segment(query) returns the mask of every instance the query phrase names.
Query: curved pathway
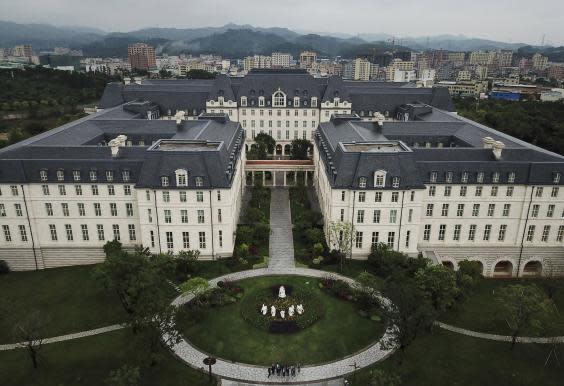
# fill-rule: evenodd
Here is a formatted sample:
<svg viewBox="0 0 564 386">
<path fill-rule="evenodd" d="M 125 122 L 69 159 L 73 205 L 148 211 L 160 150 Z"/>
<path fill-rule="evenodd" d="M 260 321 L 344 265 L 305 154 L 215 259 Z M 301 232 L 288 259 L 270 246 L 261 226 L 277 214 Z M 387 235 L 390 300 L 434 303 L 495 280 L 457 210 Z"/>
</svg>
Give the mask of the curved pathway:
<svg viewBox="0 0 564 386">
<path fill-rule="evenodd" d="M 278 377 L 267 379 L 266 366 L 259 366 L 229 361 L 218 358 L 216 363 L 213 367 L 214 374 L 223 378 L 246 382 L 266 384 L 295 383 L 300 383 L 327 380 L 341 377 L 352 372 L 355 364 L 361 368 L 369 366 L 385 358 L 393 352 L 394 348 L 382 347 L 380 342 L 389 342 L 393 334 L 393 327 L 389 327 L 380 341 L 373 344 L 359 352 L 340 360 L 319 365 L 303 366 L 299 374 L 287 381 L 282 380 Z M 219 281 L 226 280 L 234 281 L 262 276 L 283 275 L 295 275 L 319 278 L 330 276 L 353 284 L 353 279 L 332 273 L 305 268 L 266 268 L 237 272 L 213 279 L 209 282 L 211 286 L 216 286 Z M 184 339 L 172 348 L 173 352 L 182 360 L 192 367 L 199 369 L 204 368 L 203 361 L 209 354 L 201 351 Z M 193 295 L 181 295 L 174 300 L 172 304 L 178 306 L 186 303 L 193 299 Z M 385 305 L 391 304 L 387 299 L 381 298 Z M 168 336 L 164 334 L 163 339 L 168 340 Z"/>
<path fill-rule="evenodd" d="M 466 329 L 454 326 L 444 323 L 438 321 L 434 323 L 441 328 L 449 331 L 464 335 L 477 338 L 495 341 L 506 342 L 512 342 L 512 336 L 492 334 L 479 332 Z M 536 343 L 540 344 L 557 343 L 564 343 L 564 336 L 556 336 L 554 337 L 517 337 L 516 342 L 523 343 Z"/>
</svg>

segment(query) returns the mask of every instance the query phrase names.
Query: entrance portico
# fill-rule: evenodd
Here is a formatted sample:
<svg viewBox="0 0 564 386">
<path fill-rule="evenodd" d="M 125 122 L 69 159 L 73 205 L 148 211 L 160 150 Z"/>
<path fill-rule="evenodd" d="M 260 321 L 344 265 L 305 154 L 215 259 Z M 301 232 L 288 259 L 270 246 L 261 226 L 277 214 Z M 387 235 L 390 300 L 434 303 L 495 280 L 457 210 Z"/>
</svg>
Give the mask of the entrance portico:
<svg viewBox="0 0 564 386">
<path fill-rule="evenodd" d="M 263 186 L 294 186 L 301 184 L 307 186 L 312 185 L 315 171 L 313 161 L 309 160 L 247 160 L 245 167 L 246 178 L 245 182 L 247 186 L 253 186 L 257 181 L 261 181 Z"/>
</svg>

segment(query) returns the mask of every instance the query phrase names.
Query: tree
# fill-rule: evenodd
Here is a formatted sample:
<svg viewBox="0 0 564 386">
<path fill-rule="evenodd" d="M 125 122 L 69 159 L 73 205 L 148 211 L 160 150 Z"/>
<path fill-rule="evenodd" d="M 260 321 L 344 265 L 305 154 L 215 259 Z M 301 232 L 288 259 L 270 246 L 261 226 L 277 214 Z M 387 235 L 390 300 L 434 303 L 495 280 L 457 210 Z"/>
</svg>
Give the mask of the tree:
<svg viewBox="0 0 564 386">
<path fill-rule="evenodd" d="M 28 313 L 18 322 L 16 324 L 13 331 L 14 341 L 19 342 L 26 350 L 32 363 L 34 369 L 38 369 L 39 365 L 40 353 L 46 333 L 45 328 L 48 322 L 46 318 L 37 310 Z"/>
<path fill-rule="evenodd" d="M 267 159 L 267 153 L 266 148 L 264 145 L 255 143 L 256 144 L 252 144 L 250 150 L 248 151 L 246 155 L 247 159 L 252 160 L 262 160 Z"/>
<path fill-rule="evenodd" d="M 422 257 L 412 258 L 398 251 L 391 250 L 385 243 L 377 243 L 372 249 L 368 257 L 368 261 L 373 267 L 375 271 L 378 275 L 386 278 L 386 280 L 401 280 L 405 277 L 413 277 L 419 269 L 424 268 L 428 265 L 428 260 Z"/>
<path fill-rule="evenodd" d="M 552 311 L 549 300 L 541 289 L 534 284 L 528 285 L 515 284 L 506 286 L 497 290 L 496 300 L 499 306 L 499 311 L 506 321 L 511 331 L 512 340 L 511 345 L 512 350 L 520 333 L 533 333 L 542 331 L 545 324 L 552 315 Z"/>
<path fill-rule="evenodd" d="M 182 280 L 184 280 L 197 271 L 197 262 L 200 254 L 200 250 L 189 250 L 187 251 L 180 251 L 176 259 L 174 259 L 176 276 Z"/>
<path fill-rule="evenodd" d="M 328 229 L 329 231 L 329 247 L 334 250 L 338 251 L 340 254 L 340 268 L 342 272 L 344 260 L 345 256 L 349 256 L 352 250 L 352 246 L 354 231 L 354 224 L 347 222 L 336 222 L 332 221 L 329 225 Z"/>
<path fill-rule="evenodd" d="M 197 69 L 191 69 L 193 70 L 189 70 L 186 74 L 186 78 L 189 79 L 213 79 L 217 76 L 215 75 L 217 74 L 203 70 Z"/>
<path fill-rule="evenodd" d="M 469 296 L 473 291 L 480 281 L 483 280 L 482 271 L 480 263 L 477 261 L 464 260 L 458 263 L 458 269 L 456 272 L 456 282 L 459 289 L 459 298 L 463 299 Z"/>
<path fill-rule="evenodd" d="M 387 347 L 397 347 L 399 351 L 398 359 L 401 366 L 405 350 L 417 337 L 429 331 L 436 318 L 436 312 L 428 298 L 412 279 L 407 279 L 400 281 L 388 281 L 385 291 L 386 296 L 391 300 L 392 304 L 389 306 L 383 305 L 384 312 L 390 323 L 397 328 L 388 341 L 382 343 Z"/>
<path fill-rule="evenodd" d="M 267 153 L 273 153 L 275 145 L 275 141 L 273 137 L 264 132 L 260 132 L 262 133 L 257 134 L 254 139 L 255 143 L 261 145 L 259 146 L 263 146 Z"/>
<path fill-rule="evenodd" d="M 430 265 L 418 270 L 415 275 L 415 280 L 420 290 L 422 290 L 428 298 L 437 312 L 442 312 L 453 305 L 458 294 L 458 289 L 456 283 L 455 275 L 453 271 L 441 265 Z"/>
<path fill-rule="evenodd" d="M 309 140 L 305 139 L 296 139 L 291 142 L 291 149 L 290 151 L 291 159 L 296 160 L 305 160 L 309 159 L 308 154 L 313 148 L 312 144 Z"/>
</svg>

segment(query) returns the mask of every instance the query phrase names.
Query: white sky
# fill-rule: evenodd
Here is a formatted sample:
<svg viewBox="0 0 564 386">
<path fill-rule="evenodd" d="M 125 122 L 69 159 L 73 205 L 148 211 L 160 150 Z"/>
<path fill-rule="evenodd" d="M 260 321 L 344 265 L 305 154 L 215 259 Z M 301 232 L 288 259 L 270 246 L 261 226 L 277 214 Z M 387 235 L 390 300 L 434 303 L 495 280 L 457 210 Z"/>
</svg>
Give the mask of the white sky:
<svg viewBox="0 0 564 386">
<path fill-rule="evenodd" d="M 170 0 L 161 2 L 149 0 L 0 0 L 0 20 L 7 20 L 23 23 L 45 23 L 57 25 L 79 25 L 97 27 L 107 31 L 128 31 L 145 27 L 165 27 L 188 28 L 223 25 L 230 22 L 265 27 L 286 27 L 292 29 L 324 32 L 365 33 L 388 33 L 399 37 L 414 36 L 432 36 L 442 34 L 460 34 L 472 37 L 533 44 L 540 44 L 543 34 L 546 34 L 546 43 L 564 46 L 564 0 L 474 0 L 470 1 L 440 0 L 231 0 Z"/>
</svg>

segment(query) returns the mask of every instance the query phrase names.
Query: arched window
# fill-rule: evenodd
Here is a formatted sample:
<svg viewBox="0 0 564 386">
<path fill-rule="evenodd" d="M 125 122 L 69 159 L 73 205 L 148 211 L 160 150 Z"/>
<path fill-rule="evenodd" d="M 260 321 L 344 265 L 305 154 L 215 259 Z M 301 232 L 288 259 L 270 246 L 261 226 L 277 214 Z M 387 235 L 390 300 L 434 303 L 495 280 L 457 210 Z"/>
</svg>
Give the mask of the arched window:
<svg viewBox="0 0 564 386">
<path fill-rule="evenodd" d="M 385 187 L 386 173 L 387 172 L 383 170 L 379 170 L 374 173 L 374 187 L 382 188 Z M 398 187 L 399 185 L 399 177 L 398 179 Z"/>
<path fill-rule="evenodd" d="M 186 170 L 184 169 L 179 169 L 175 171 L 176 179 L 176 185 L 179 186 L 187 186 L 188 174 Z"/>
<path fill-rule="evenodd" d="M 273 103 L 272 101 L 274 107 L 285 107 L 286 103 L 286 97 L 284 93 L 279 90 L 278 91 L 274 93 L 272 99 L 273 99 Z"/>
</svg>

